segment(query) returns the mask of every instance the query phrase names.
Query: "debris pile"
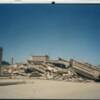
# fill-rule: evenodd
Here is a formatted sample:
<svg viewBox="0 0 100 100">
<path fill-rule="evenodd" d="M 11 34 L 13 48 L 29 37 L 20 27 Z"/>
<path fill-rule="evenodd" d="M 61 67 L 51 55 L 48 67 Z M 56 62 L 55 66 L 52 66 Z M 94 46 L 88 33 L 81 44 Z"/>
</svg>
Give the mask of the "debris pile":
<svg viewBox="0 0 100 100">
<path fill-rule="evenodd" d="M 53 80 L 70 81 L 80 81 L 80 82 L 92 80 L 100 80 L 100 70 L 97 69 L 93 66 L 85 63 L 81 63 L 77 61 L 70 59 L 72 60 L 68 61 L 61 59 L 57 59 L 59 60 L 55 60 L 42 62 L 37 61 L 39 62 L 34 61 L 30 63 L 31 62 L 29 62 L 25 64 L 21 64 L 14 66 L 16 65 L 10 65 L 9 67 L 5 68 L 3 72 L 5 73 L 9 73 L 12 76 L 16 78 L 18 76 L 20 76 L 32 78 L 37 78 L 44 79 Z"/>
</svg>

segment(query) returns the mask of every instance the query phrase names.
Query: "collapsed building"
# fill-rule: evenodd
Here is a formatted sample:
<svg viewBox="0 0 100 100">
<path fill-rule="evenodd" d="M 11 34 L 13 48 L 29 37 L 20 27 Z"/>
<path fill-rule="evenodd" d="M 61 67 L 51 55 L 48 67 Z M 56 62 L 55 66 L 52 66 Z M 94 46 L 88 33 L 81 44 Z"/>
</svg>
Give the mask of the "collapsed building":
<svg viewBox="0 0 100 100">
<path fill-rule="evenodd" d="M 70 59 L 70 61 L 65 60 L 61 58 L 60 58 L 57 60 L 50 60 L 48 55 L 44 56 L 32 56 L 32 59 L 27 61 L 29 66 L 30 64 L 32 69 L 33 67 L 33 69 L 38 71 L 38 72 L 42 73 L 43 77 L 45 75 L 47 75 L 46 78 L 48 77 L 50 79 L 54 79 L 69 80 L 92 80 L 99 81 L 100 79 L 100 70 L 97 69 L 96 66 L 94 66 L 90 64 L 77 61 L 73 59 Z"/>
<path fill-rule="evenodd" d="M 94 66 L 90 64 L 86 63 L 79 62 L 73 59 L 70 60 L 70 65 L 75 71 L 76 72 L 80 75 L 81 75 L 87 78 L 92 79 L 97 81 L 100 80 L 100 71 Z"/>
<path fill-rule="evenodd" d="M 31 59 L 28 59 L 26 64 L 20 64 L 15 67 L 14 66 L 16 65 L 12 65 L 11 70 L 12 68 L 12 71 L 8 71 L 14 76 L 14 75 L 16 76 L 20 75 L 21 76 L 25 76 L 23 77 L 28 76 L 30 78 L 38 78 L 47 79 L 56 80 L 73 81 L 89 81 L 91 80 L 100 81 L 100 70 L 94 66 L 90 64 L 77 61 L 73 59 L 70 59 L 70 61 L 65 60 L 61 58 L 60 58 L 57 60 L 50 60 L 50 57 L 47 55 L 43 56 L 32 56 Z"/>
</svg>

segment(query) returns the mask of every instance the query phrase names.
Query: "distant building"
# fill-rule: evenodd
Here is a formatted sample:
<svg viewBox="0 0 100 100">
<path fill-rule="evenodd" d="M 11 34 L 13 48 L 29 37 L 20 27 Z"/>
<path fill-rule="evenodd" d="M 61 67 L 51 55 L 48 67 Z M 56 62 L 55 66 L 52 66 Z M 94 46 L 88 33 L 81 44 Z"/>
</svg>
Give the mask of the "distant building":
<svg viewBox="0 0 100 100">
<path fill-rule="evenodd" d="M 32 56 L 32 61 L 48 61 L 49 57 L 47 55 L 45 56 Z"/>
<path fill-rule="evenodd" d="M 14 57 L 11 56 L 10 61 L 11 59 L 10 64 L 14 64 Z"/>
<path fill-rule="evenodd" d="M 3 52 L 3 48 L 0 47 L 0 64 L 2 62 Z"/>
<path fill-rule="evenodd" d="M 28 60 L 28 63 L 38 63 L 45 62 L 49 60 L 49 56 L 47 55 L 43 56 L 32 56 L 30 60 Z"/>
</svg>

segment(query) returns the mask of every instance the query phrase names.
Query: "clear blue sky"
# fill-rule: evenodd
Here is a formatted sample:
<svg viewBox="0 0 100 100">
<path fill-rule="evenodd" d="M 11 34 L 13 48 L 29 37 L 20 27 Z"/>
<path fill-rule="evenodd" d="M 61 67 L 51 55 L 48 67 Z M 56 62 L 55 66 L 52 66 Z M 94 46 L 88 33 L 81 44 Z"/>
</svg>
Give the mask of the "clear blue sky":
<svg viewBox="0 0 100 100">
<path fill-rule="evenodd" d="M 50 4 L 46 5 L 31 5 L 26 5 L 28 4 L 20 5 L 1 5 L 0 3 L 0 46 L 3 47 L 4 51 L 3 59 L 9 61 L 11 56 L 14 56 L 17 63 L 18 62 L 24 61 L 27 59 L 32 55 L 43 55 L 47 54 L 53 59 L 58 58 L 56 57 L 61 57 L 65 59 L 74 58 L 78 60 L 81 60 L 86 61 L 93 64 L 100 64 L 100 5 L 71 5 L 73 4 L 67 5 L 64 4 L 60 5 L 54 5 Z"/>
</svg>

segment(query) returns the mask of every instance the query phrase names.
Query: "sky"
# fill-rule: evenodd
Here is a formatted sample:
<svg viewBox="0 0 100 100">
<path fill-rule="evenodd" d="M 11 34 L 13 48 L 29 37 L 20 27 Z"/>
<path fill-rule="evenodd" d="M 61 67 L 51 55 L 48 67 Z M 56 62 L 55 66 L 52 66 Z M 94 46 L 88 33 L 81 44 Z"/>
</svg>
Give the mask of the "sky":
<svg viewBox="0 0 100 100">
<path fill-rule="evenodd" d="M 15 62 L 23 62 L 30 58 L 33 55 L 49 55 L 51 59 L 56 59 L 59 57 L 66 59 L 74 58 L 74 59 L 87 62 L 93 64 L 100 65 L 100 5 L 76 4 L 0 4 L 0 47 L 3 47 L 3 60 L 10 61 L 11 56 L 15 57 L 14 58 Z"/>
</svg>

